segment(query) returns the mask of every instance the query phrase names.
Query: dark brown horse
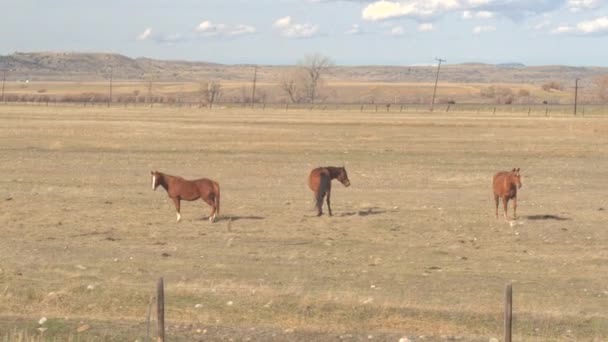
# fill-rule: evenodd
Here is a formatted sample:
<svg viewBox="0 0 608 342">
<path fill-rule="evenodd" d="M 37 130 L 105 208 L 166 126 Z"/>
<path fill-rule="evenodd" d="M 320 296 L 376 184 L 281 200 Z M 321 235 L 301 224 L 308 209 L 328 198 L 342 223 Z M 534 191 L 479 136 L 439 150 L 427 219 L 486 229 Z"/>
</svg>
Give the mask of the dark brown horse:
<svg viewBox="0 0 608 342">
<path fill-rule="evenodd" d="M 517 196 L 517 189 L 522 186 L 519 168 L 515 169 L 509 172 L 498 172 L 493 179 L 493 189 L 496 207 L 496 216 L 498 219 L 498 212 L 499 198 L 502 198 L 504 209 L 504 218 L 507 219 L 508 200 L 513 199 L 513 216 L 516 220 Z"/>
<path fill-rule="evenodd" d="M 180 200 L 193 201 L 200 198 L 213 208 L 209 217 L 210 222 L 214 221 L 220 210 L 220 189 L 218 183 L 208 179 L 186 180 L 181 177 L 168 175 L 157 171 L 151 171 L 152 185 L 153 191 L 160 185 L 167 191 L 168 195 L 173 201 L 176 208 L 177 222 L 181 221 L 180 208 Z"/>
<path fill-rule="evenodd" d="M 326 196 L 326 200 L 328 208 L 329 215 L 332 216 L 332 213 L 330 205 L 331 187 L 331 180 L 336 179 L 342 183 L 346 187 L 350 186 L 350 182 L 348 178 L 347 173 L 344 167 L 319 167 L 312 170 L 309 176 L 308 183 L 310 189 L 314 192 L 315 202 L 318 212 L 317 217 L 322 215 L 323 198 Z"/>
</svg>

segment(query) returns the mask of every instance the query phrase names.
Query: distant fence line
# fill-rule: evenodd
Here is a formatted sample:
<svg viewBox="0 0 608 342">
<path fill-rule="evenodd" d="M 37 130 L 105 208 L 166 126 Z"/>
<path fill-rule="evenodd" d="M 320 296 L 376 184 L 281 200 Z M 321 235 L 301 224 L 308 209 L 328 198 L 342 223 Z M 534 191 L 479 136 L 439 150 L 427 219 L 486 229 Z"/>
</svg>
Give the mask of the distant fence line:
<svg viewBox="0 0 608 342">
<path fill-rule="evenodd" d="M 386 113 L 417 113 L 430 112 L 429 104 L 409 103 L 319 103 L 314 104 L 298 103 L 263 103 L 229 102 L 219 102 L 209 105 L 205 103 L 189 101 L 134 102 L 82 101 L 65 101 L 54 99 L 31 101 L 12 101 L 5 99 L 0 105 L 5 104 L 39 106 L 70 106 L 93 107 L 130 108 L 188 108 L 204 110 L 235 109 L 241 108 L 254 110 L 311 111 L 350 111 Z M 460 104 L 435 104 L 433 112 L 438 114 L 443 113 L 456 113 L 486 115 L 501 115 L 516 114 L 520 116 L 574 116 L 574 106 L 570 104 L 499 104 L 477 103 L 462 103 Z M 608 116 L 608 104 L 579 104 L 577 110 L 577 116 Z"/>
</svg>

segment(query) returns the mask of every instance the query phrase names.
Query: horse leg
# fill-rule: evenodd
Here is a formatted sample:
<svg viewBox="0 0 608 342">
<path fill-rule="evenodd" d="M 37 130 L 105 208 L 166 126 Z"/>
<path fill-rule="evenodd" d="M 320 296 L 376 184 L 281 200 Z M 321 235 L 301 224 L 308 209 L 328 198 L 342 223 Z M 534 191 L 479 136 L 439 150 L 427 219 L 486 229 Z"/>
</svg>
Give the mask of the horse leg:
<svg viewBox="0 0 608 342">
<path fill-rule="evenodd" d="M 332 216 L 332 213 L 330 204 L 330 200 L 331 190 L 329 189 L 326 194 L 326 200 L 328 208 L 329 216 Z"/>
<path fill-rule="evenodd" d="M 495 211 L 495 215 L 497 219 L 498 217 L 498 211 L 499 201 L 499 197 L 498 195 L 494 195 L 495 203 L 496 210 Z"/>
<path fill-rule="evenodd" d="M 317 199 L 317 204 L 316 202 L 317 208 L 317 212 L 318 210 L 317 216 L 322 216 L 323 212 L 322 213 L 323 200 L 323 196 L 319 199 Z"/>
<path fill-rule="evenodd" d="M 515 196 L 513 199 L 513 217 L 515 221 L 517 218 L 516 212 L 517 204 L 517 199 Z"/>
<path fill-rule="evenodd" d="M 314 201 L 315 199 L 315 205 L 317 209 L 317 216 L 321 216 L 322 214 L 323 196 L 325 196 L 321 194 L 320 189 L 315 192 L 315 196 Z"/>
<path fill-rule="evenodd" d="M 508 220 L 507 217 L 508 204 L 509 198 L 507 197 L 503 197 L 504 214 L 504 219 L 507 220 Z"/>
<path fill-rule="evenodd" d="M 181 218 L 180 211 L 180 198 L 178 197 L 174 197 L 172 198 L 174 202 L 176 208 L 177 222 L 180 222 Z"/>
<path fill-rule="evenodd" d="M 210 207 L 211 205 L 212 210 L 209 217 L 209 222 L 213 222 L 215 221 L 216 211 L 215 201 L 210 198 L 203 198 L 203 201 L 207 203 Z"/>
</svg>

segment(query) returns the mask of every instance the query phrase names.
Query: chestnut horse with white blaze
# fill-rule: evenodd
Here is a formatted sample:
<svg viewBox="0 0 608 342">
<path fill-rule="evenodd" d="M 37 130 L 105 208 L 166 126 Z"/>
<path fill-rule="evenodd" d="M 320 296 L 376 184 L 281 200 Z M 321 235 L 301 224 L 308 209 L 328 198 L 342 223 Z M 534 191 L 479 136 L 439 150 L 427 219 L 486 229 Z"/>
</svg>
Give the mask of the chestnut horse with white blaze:
<svg viewBox="0 0 608 342">
<path fill-rule="evenodd" d="M 168 195 L 173 201 L 176 208 L 177 222 L 181 221 L 180 208 L 180 200 L 193 201 L 200 198 L 213 208 L 209 217 L 209 222 L 214 222 L 216 217 L 219 213 L 220 207 L 220 189 L 218 183 L 209 179 L 204 178 L 195 180 L 186 180 L 182 177 L 169 175 L 156 171 L 151 171 L 152 189 L 155 190 L 160 185 L 167 191 Z"/>
<path fill-rule="evenodd" d="M 350 186 L 350 184 L 345 167 L 319 167 L 312 170 L 309 176 L 308 183 L 310 189 L 314 192 L 315 202 L 318 212 L 317 217 L 322 215 L 323 200 L 326 195 L 326 199 L 329 215 L 332 216 L 332 213 L 330 205 L 331 187 L 331 180 L 336 179 L 339 181 L 346 187 Z"/>
<path fill-rule="evenodd" d="M 498 172 L 493 179 L 493 189 L 496 207 L 496 218 L 498 218 L 498 212 L 499 198 L 502 198 L 504 209 L 504 218 L 507 219 L 508 201 L 512 199 L 513 201 L 513 218 L 516 219 L 517 197 L 517 189 L 522 187 L 520 172 L 520 168 L 514 169 L 509 172 Z"/>
</svg>

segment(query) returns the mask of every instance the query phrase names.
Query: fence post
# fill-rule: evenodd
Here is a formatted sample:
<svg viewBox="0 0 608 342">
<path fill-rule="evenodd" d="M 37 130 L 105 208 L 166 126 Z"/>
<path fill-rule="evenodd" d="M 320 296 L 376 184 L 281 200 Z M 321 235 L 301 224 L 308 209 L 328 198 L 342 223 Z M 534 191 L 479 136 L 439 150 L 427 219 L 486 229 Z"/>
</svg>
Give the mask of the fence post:
<svg viewBox="0 0 608 342">
<path fill-rule="evenodd" d="M 446 113 L 449 112 L 450 108 L 450 104 L 449 103 L 446 109 Z"/>
<path fill-rule="evenodd" d="M 164 314 L 164 281 L 162 277 L 158 279 L 157 290 L 157 342 L 164 342 L 165 340 Z"/>
<path fill-rule="evenodd" d="M 506 287 L 505 294 L 505 302 L 504 323 L 504 342 L 512 342 L 512 283 L 508 283 Z"/>
<path fill-rule="evenodd" d="M 531 111 L 531 107 L 529 107 L 528 112 L 528 116 L 530 116 Z"/>
<path fill-rule="evenodd" d="M 151 313 L 154 296 L 150 296 L 150 299 L 148 305 L 147 319 L 146 330 L 146 342 L 149 342 L 150 334 L 150 329 Z"/>
<path fill-rule="evenodd" d="M 363 111 L 364 106 L 362 105 L 361 104 L 360 111 L 360 112 L 364 112 Z"/>
<path fill-rule="evenodd" d="M 287 103 L 286 102 L 285 111 L 288 111 L 289 107 L 289 103 Z"/>
<path fill-rule="evenodd" d="M 493 115 L 497 114 L 496 113 L 496 107 L 494 107 L 493 110 Z"/>
</svg>

